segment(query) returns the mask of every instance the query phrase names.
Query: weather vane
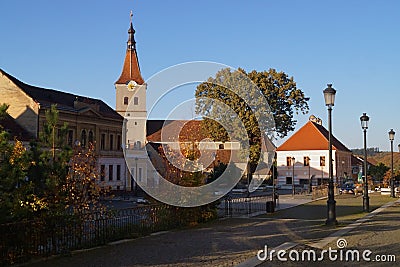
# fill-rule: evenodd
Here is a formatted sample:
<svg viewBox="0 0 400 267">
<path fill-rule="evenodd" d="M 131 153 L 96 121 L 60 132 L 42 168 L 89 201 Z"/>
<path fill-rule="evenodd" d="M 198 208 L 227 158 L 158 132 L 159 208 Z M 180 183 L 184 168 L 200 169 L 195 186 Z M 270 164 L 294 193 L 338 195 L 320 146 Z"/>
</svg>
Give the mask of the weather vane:
<svg viewBox="0 0 400 267">
<path fill-rule="evenodd" d="M 130 14 L 130 23 L 132 23 L 132 21 L 133 13 L 131 9 Z"/>
</svg>

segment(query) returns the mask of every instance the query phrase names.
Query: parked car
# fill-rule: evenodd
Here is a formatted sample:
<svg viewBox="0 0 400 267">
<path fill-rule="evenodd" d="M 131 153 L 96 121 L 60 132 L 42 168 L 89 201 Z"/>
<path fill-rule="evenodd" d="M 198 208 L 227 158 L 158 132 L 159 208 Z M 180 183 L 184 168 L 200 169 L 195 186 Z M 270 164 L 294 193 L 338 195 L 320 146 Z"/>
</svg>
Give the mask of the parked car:
<svg viewBox="0 0 400 267">
<path fill-rule="evenodd" d="M 350 183 L 346 183 L 344 184 L 343 184 L 339 191 L 340 194 L 355 194 L 355 190 L 356 188 L 354 184 Z"/>
<path fill-rule="evenodd" d="M 136 201 L 137 204 L 149 204 L 149 201 L 143 198 L 137 198 Z"/>
</svg>

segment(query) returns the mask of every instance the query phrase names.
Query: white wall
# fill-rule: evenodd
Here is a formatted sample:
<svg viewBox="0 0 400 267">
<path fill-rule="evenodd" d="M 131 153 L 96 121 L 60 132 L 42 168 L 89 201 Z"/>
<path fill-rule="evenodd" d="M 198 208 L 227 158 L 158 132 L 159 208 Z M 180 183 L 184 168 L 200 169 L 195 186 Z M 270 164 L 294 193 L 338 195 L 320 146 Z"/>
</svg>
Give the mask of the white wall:
<svg viewBox="0 0 400 267">
<path fill-rule="evenodd" d="M 295 157 L 294 174 L 294 181 L 295 185 L 300 184 L 300 179 L 306 179 L 308 180 L 310 176 L 314 175 L 313 184 L 317 184 L 318 178 L 328 178 L 329 174 L 328 160 L 329 154 L 328 150 L 304 150 L 300 151 L 277 151 L 277 161 L 278 179 L 277 183 L 280 185 L 286 185 L 286 177 L 293 177 L 293 166 L 287 166 L 286 157 Z M 310 166 L 304 166 L 304 157 L 310 157 Z M 320 166 L 320 159 L 321 155 L 325 157 L 325 166 Z M 332 157 L 334 160 L 336 151 L 334 149 L 332 152 Z M 333 176 L 336 176 L 336 169 L 334 166 L 333 172 Z"/>
<path fill-rule="evenodd" d="M 99 157 L 98 162 L 98 169 L 100 172 L 101 165 L 105 165 L 105 179 L 102 183 L 103 186 L 112 186 L 110 187 L 114 190 L 118 190 L 117 189 L 119 185 L 119 190 L 125 190 L 126 184 L 126 179 L 127 175 L 126 170 L 126 166 L 125 159 L 123 158 L 101 157 Z M 111 182 L 109 179 L 109 166 L 112 165 L 113 167 L 113 179 Z M 120 165 L 121 170 L 120 179 L 121 180 L 117 180 L 117 165 Z"/>
</svg>

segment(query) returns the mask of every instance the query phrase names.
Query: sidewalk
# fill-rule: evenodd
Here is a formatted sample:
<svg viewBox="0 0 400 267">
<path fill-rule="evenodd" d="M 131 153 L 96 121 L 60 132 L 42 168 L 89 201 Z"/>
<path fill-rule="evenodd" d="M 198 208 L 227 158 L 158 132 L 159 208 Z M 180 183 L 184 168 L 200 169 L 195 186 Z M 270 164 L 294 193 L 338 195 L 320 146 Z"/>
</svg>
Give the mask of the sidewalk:
<svg viewBox="0 0 400 267">
<path fill-rule="evenodd" d="M 305 204 L 311 202 L 316 200 L 313 200 L 311 195 L 295 195 L 295 197 L 294 197 L 291 195 L 279 195 L 279 200 L 277 204 L 276 211 L 282 210 L 294 207 Z"/>
<path fill-rule="evenodd" d="M 340 227 L 328 227 L 324 225 L 326 214 L 326 200 L 324 199 L 288 209 L 281 210 L 275 213 L 253 218 L 239 218 L 219 220 L 196 228 L 166 232 L 132 240 L 116 242 L 102 247 L 74 253 L 70 256 L 53 258 L 26 266 L 189 266 L 234 266 L 255 256 L 258 250 L 262 249 L 267 245 L 272 248 L 288 243 L 294 243 L 298 246 L 305 244 L 309 246 L 318 242 L 338 231 Z M 369 222 L 365 223 L 346 234 L 347 245 L 361 248 L 365 246 L 373 248 L 375 254 L 386 250 L 394 253 L 399 257 L 399 222 L 400 206 L 396 204 L 380 213 Z M 337 196 L 337 212 L 340 226 L 345 226 L 366 215 L 357 211 L 361 209 L 362 198 L 350 196 Z M 394 200 L 387 197 L 383 197 L 371 194 L 371 209 L 375 209 L 385 203 Z M 301 201 L 287 198 L 286 207 L 291 203 L 292 207 Z M 278 261 L 272 264 L 283 264 Z M 261 263 L 266 266 L 271 263 Z"/>
</svg>

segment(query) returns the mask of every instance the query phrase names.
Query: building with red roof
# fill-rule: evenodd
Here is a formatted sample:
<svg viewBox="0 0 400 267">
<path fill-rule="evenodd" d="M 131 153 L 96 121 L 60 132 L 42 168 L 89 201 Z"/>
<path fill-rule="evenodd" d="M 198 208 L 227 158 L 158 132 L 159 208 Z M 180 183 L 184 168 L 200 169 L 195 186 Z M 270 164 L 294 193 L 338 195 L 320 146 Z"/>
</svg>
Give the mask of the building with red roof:
<svg viewBox="0 0 400 267">
<path fill-rule="evenodd" d="M 329 177 L 329 169 L 328 165 L 329 149 L 329 133 L 327 129 L 322 126 L 322 121 L 314 116 L 311 116 L 309 121 L 281 145 L 277 149 L 277 163 L 278 177 L 277 184 L 285 187 L 292 188 L 293 182 L 295 186 L 308 186 L 310 182 L 314 185 L 327 184 Z M 347 177 L 351 175 L 352 171 L 351 157 L 352 153 L 343 143 L 333 136 L 332 142 L 333 175 L 335 183 L 340 183 Z"/>
</svg>

